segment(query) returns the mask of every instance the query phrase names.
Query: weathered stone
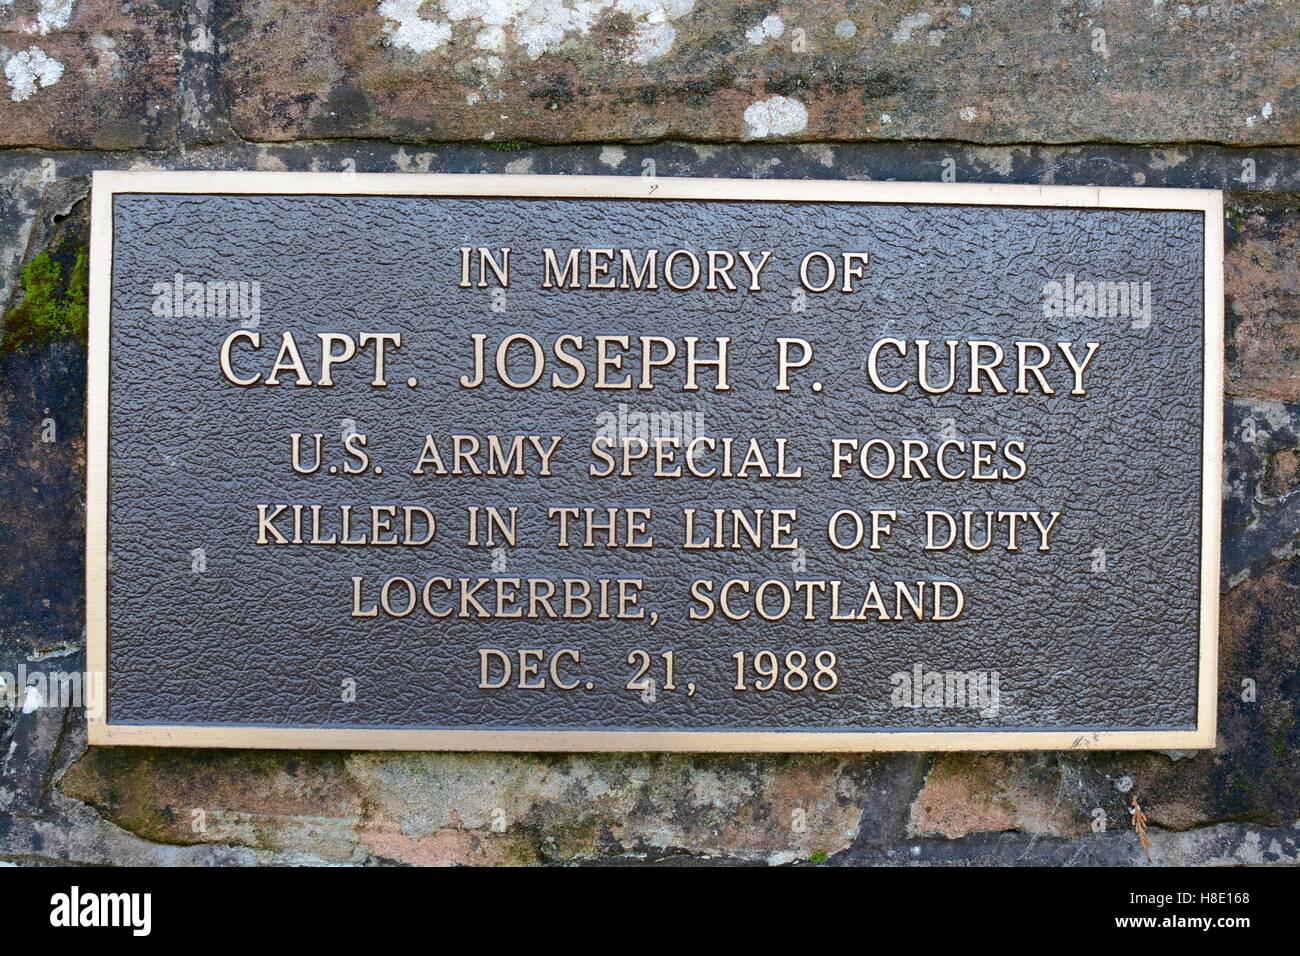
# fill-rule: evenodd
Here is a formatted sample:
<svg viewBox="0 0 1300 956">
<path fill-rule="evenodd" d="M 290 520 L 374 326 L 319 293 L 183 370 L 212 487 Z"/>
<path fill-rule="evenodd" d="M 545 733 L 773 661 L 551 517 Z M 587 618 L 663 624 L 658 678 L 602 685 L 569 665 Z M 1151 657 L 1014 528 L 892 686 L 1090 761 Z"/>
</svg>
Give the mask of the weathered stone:
<svg viewBox="0 0 1300 956">
<path fill-rule="evenodd" d="M 93 805 L 115 824 L 149 841 L 178 845 L 213 843 L 306 854 L 329 860 L 352 860 L 358 842 L 351 828 L 362 812 L 359 795 L 343 771 L 343 757 L 333 754 L 285 754 L 95 749 L 71 767 L 59 784 L 61 792 Z"/>
<path fill-rule="evenodd" d="M 49 683 L 38 684 L 33 681 L 24 688 L 3 686 L 0 693 L 17 695 L 16 708 L 11 712 L 0 711 L 0 736 L 7 744 L 0 752 L 0 815 L 39 813 L 49 800 L 67 727 L 74 714 L 73 708 L 57 706 L 57 699 L 41 699 L 51 691 Z M 34 660 L 28 667 L 48 675 L 80 668 L 79 654 L 70 661 L 48 658 Z M 16 673 L 8 672 L 0 680 L 6 686 L 11 681 L 17 684 Z"/>
<path fill-rule="evenodd" d="M 1225 469 L 1221 573 L 1224 584 L 1231 587 L 1247 579 L 1253 571 L 1265 570 L 1279 560 L 1295 556 L 1300 538 L 1300 495 L 1294 494 L 1300 486 L 1293 467 L 1300 445 L 1300 404 L 1238 399 L 1228 401 L 1225 418 Z M 1286 362 L 1279 359 L 1276 364 L 1285 367 Z"/>
<path fill-rule="evenodd" d="M 262 168 L 639 174 L 648 159 L 658 175 L 735 175 L 801 178 L 937 179 L 949 155 L 960 179 L 1014 182 L 1133 184 L 1232 188 L 1227 249 L 1228 377 L 1219 749 L 1207 752 L 828 757 L 586 756 L 259 753 L 86 749 L 82 714 L 62 710 L 0 711 L 0 860 L 134 863 L 385 862 L 479 863 L 644 860 L 925 864 L 1146 864 L 1126 810 L 1135 795 L 1149 816 L 1155 864 L 1295 863 L 1300 811 L 1298 577 L 1300 405 L 1296 381 L 1297 215 L 1293 196 L 1300 187 L 1296 150 L 1238 150 L 1204 145 L 972 147 L 949 143 L 625 144 L 502 150 L 475 144 L 431 147 L 345 141 L 283 144 L 238 143 L 170 153 L 0 152 L 0 295 L 7 310 L 24 300 L 20 269 L 46 251 L 67 280 L 84 241 L 85 176 L 95 167 Z M 80 667 L 84 350 L 63 338 L 0 354 L 0 540 L 0 672 L 24 663 L 50 670 Z M 56 443 L 39 442 L 44 418 L 57 421 Z M 1254 159 L 1255 182 L 1240 181 L 1246 157 Z"/>
<path fill-rule="evenodd" d="M 1232 229 L 1225 257 L 1225 294 L 1227 306 L 1227 387 L 1229 394 L 1275 402 L 1300 402 L 1300 268 L 1300 217 L 1293 202 L 1233 209 L 1229 221 Z"/>
<path fill-rule="evenodd" d="M 83 575 L 85 426 L 84 391 L 88 222 L 77 183 L 62 183 L 38 193 L 25 229 L 38 251 L 21 268 L 17 289 L 0 315 L 0 462 L 0 494 L 7 506 L 0 510 L 0 540 L 4 541 L 5 560 L 0 563 L 0 651 L 19 651 L 24 657 L 54 653 L 81 646 L 84 616 Z M 10 663 L 0 652 L 0 665 Z"/>
<path fill-rule="evenodd" d="M 909 140 L 948 139 L 975 143 L 1108 141 L 1155 142 L 1292 143 L 1300 129 L 1296 76 L 1300 74 L 1300 10 L 1288 0 L 1201 5 L 1068 3 L 960 4 L 950 0 L 763 4 L 682 0 L 527 3 L 400 0 L 241 0 L 230 5 L 219 31 L 227 48 L 221 77 L 239 134 L 261 141 L 319 137 L 374 137 L 416 142 L 471 139 L 540 141 L 691 139 Z"/>
<path fill-rule="evenodd" d="M 1213 784 L 1213 813 L 1225 818 L 1278 822 L 1295 817 L 1300 786 L 1300 669 L 1300 557 L 1293 556 L 1258 573 L 1229 592 L 1223 599 L 1220 623 L 1220 651 L 1219 744 L 1210 778 Z"/>
<path fill-rule="evenodd" d="M 974 833 L 1016 831 L 1039 835 L 1078 836 L 1087 830 L 1088 815 L 1073 803 L 1078 790 L 1068 786 L 1071 771 L 1056 754 L 1012 755 L 990 754 L 986 755 L 950 754 L 937 756 L 923 787 L 912 804 L 908 830 L 911 835 L 957 838 Z"/>
<path fill-rule="evenodd" d="M 186 146 L 228 140 L 230 133 L 225 112 L 219 100 L 216 77 L 219 40 L 215 32 L 214 0 L 181 0 L 183 24 L 179 89 L 180 139 Z"/>
<path fill-rule="evenodd" d="M 885 849 L 874 847 L 856 848 L 829 861 L 834 865 L 951 866 L 1230 866 L 1300 863 L 1300 826 L 1267 827 L 1227 822 L 1187 831 L 1167 831 L 1152 826 L 1149 862 L 1130 829 L 1113 828 L 1071 840 L 1016 833 L 978 834 L 954 840 L 939 838 L 916 839 Z"/>
<path fill-rule="evenodd" d="M 177 127 L 180 26 L 174 7 L 160 0 L 124 4 L 109 0 L 11 0 L 0 5 L 0 146 L 92 147 L 101 149 L 160 148 L 174 141 Z"/>
<path fill-rule="evenodd" d="M 6 504 L 0 511 L 0 540 L 4 540 L 4 559 L 0 564 L 0 649 L 35 655 L 79 646 L 83 638 L 84 601 L 83 502 L 85 442 L 84 423 L 84 382 L 65 378 L 68 368 L 84 367 L 85 349 L 75 342 L 62 342 L 34 352 L 16 352 L 0 355 L 0 461 L 0 491 Z M 12 669 L 6 655 L 0 657 L 0 669 Z"/>
<path fill-rule="evenodd" d="M 857 834 L 870 762 L 830 757 L 752 758 L 648 756 L 537 757 L 485 754 L 304 754 L 94 749 L 72 766 L 59 783 L 60 793 L 93 805 L 112 822 L 147 840 L 171 844 L 217 843 L 343 862 L 381 861 L 423 864 L 525 863 L 593 859 L 603 856 L 690 856 L 778 862 L 822 858 L 851 846 Z"/>
</svg>

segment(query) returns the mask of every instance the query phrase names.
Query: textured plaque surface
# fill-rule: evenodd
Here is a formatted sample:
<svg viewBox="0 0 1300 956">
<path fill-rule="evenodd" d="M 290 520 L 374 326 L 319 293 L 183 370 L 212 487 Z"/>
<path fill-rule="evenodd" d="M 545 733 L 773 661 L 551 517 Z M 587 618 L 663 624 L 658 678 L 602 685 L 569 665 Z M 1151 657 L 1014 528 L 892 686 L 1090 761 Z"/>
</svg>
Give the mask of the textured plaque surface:
<svg viewBox="0 0 1300 956">
<path fill-rule="evenodd" d="M 543 749 L 875 749 L 1206 745 L 1212 742 L 1213 608 L 1217 606 L 1221 227 L 1217 193 L 519 177 L 99 176 L 95 185 L 90 455 L 91 644 L 110 677 L 108 715 L 91 726 L 98 742 Z M 581 283 L 592 280 L 587 249 L 691 251 L 706 268 L 695 288 L 545 288 L 544 251 L 583 250 Z M 258 506 L 320 506 L 320 537 L 340 536 L 341 506 L 352 506 L 358 535 L 370 530 L 372 506 L 421 506 L 438 522 L 432 542 L 420 546 L 294 543 L 289 511 L 274 526 L 291 540 L 260 543 Z M 609 435 L 618 468 L 625 450 L 669 435 L 697 446 L 701 464 L 723 465 L 722 439 L 734 439 L 734 467 L 752 447 L 764 458 L 745 477 L 654 476 L 655 455 L 631 462 L 629 476 L 593 476 L 593 440 Z M 545 581 L 639 581 L 636 610 L 627 620 L 553 614 L 527 600 L 527 587 Z M 755 520 L 788 510 L 797 546 L 686 549 L 688 509 L 695 509 L 694 541 L 714 535 L 713 509 Z M 560 438 L 544 475 L 534 446 L 493 476 L 486 446 L 474 457 L 484 474 L 454 474 L 454 436 Z M 583 508 L 648 509 L 653 547 L 586 546 Z M 401 333 L 401 347 L 388 348 L 384 386 L 375 386 L 374 343 L 337 365 L 323 388 L 320 334 Z M 540 380 L 523 388 L 502 383 L 495 348 L 510 335 L 526 334 L 544 350 Z M 471 508 L 517 509 L 517 543 L 467 545 Z M 742 264 L 707 290 L 707 251 L 772 253 L 754 289 Z M 323 467 L 313 474 L 295 473 L 289 435 L 323 436 Z M 430 603 L 407 614 L 405 584 L 389 592 L 395 613 L 376 610 L 381 585 L 396 576 L 421 589 L 433 578 Z M 728 391 L 704 365 L 687 391 L 685 351 L 715 356 L 727 337 Z M 960 538 L 962 513 L 994 514 L 992 547 L 976 551 Z M 943 385 L 952 339 L 955 387 L 935 395 L 917 385 L 916 346 L 929 341 L 931 385 Z M 312 384 L 281 370 L 279 386 L 266 385 L 287 330 Z M 460 249 L 509 250 L 509 286 L 471 255 L 468 289 Z M 1041 369 L 1050 394 L 1018 364 L 1018 343 L 1042 343 L 1051 361 Z M 675 344 L 645 389 L 639 336 Z M 343 474 L 345 438 L 362 435 L 370 461 L 362 474 Z M 958 542 L 926 550 L 927 521 L 958 520 Z M 515 386 L 530 376 L 531 340 L 506 351 Z M 431 436 L 449 474 L 412 474 Z M 623 361 L 597 389 L 599 335 Z M 518 582 L 521 618 L 493 600 L 498 581 Z M 576 388 L 557 387 L 577 370 L 555 357 L 564 335 L 586 379 Z M 1060 343 L 1095 353 L 1077 382 Z M 485 336 L 488 367 L 478 388 L 471 335 Z M 869 550 L 872 512 L 891 513 L 878 550 Z M 778 384 L 779 339 L 800 339 Z M 562 548 L 554 508 L 577 508 Z M 865 253 L 861 276 L 845 278 L 846 253 Z M 1002 356 L 990 375 L 974 375 L 971 359 Z M 856 511 L 868 540 L 845 550 Z M 820 293 L 827 260 L 840 270 L 835 286 Z M 904 451 L 928 451 L 905 479 Z M 854 448 L 874 439 L 866 476 Z M 466 604 L 459 581 L 488 581 Z M 691 258 L 681 255 L 674 274 L 685 285 Z M 1008 525 L 1019 520 L 1018 550 L 1009 550 Z M 220 365 L 227 342 L 237 385 Z"/>
</svg>

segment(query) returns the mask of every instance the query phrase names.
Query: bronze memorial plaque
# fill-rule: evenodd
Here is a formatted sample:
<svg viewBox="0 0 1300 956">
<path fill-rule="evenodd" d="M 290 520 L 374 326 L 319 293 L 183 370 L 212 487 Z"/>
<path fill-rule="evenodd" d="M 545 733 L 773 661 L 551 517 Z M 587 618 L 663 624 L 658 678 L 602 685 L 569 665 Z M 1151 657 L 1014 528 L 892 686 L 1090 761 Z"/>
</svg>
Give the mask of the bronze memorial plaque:
<svg viewBox="0 0 1300 956">
<path fill-rule="evenodd" d="M 1219 192 L 1152 189 L 534 176 L 101 172 L 93 184 L 88 532 L 88 620 L 91 669 L 108 673 L 107 712 L 90 723 L 91 743 L 251 747 L 554 750 L 872 750 L 1210 747 L 1214 741 L 1222 422 L 1222 206 Z"/>
</svg>

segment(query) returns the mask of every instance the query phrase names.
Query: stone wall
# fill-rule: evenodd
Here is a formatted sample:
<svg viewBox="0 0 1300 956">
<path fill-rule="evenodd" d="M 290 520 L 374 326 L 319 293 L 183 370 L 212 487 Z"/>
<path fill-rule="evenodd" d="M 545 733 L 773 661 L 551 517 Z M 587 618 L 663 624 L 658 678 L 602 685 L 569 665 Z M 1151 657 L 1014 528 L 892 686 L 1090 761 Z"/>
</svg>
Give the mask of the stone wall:
<svg viewBox="0 0 1300 956">
<path fill-rule="evenodd" d="M 1300 128 L 1300 7 L 1292 0 L 969 0 L 778 2 L 762 0 L 0 0 L 0 305 L 6 310 L 0 376 L 0 672 L 84 668 L 84 342 L 88 175 L 93 168 L 429 171 L 875 179 L 1203 187 L 1227 190 L 1227 411 L 1218 747 L 1211 752 L 820 756 L 511 755 L 242 752 L 87 748 L 81 712 L 45 706 L 0 710 L 0 861 L 110 863 L 744 861 L 835 863 L 1147 863 L 1127 815 L 1135 797 L 1149 818 L 1153 864 L 1295 862 L 1300 855 Z"/>
</svg>

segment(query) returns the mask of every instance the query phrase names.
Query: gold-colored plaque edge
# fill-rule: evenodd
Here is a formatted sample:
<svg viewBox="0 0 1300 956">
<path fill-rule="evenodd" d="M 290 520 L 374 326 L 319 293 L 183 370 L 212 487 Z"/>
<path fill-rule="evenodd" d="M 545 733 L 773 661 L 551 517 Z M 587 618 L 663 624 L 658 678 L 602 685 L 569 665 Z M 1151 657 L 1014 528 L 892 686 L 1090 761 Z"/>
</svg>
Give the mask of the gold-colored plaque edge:
<svg viewBox="0 0 1300 956">
<path fill-rule="evenodd" d="M 87 669 L 107 675 L 109 360 L 113 196 L 122 193 L 186 193 L 534 197 L 787 201 L 1182 210 L 1204 213 L 1204 380 L 1201 542 L 1200 631 L 1196 729 L 1187 731 L 917 731 L 849 732 L 675 730 L 671 731 L 465 730 L 130 724 L 109 723 L 107 706 L 87 714 L 89 744 L 242 748 L 497 751 L 801 752 L 1212 749 L 1216 738 L 1223 403 L 1223 200 L 1221 191 L 1152 188 L 977 184 L 464 174 L 147 171 L 95 171 L 92 188 L 88 393 L 86 580 Z"/>
</svg>

